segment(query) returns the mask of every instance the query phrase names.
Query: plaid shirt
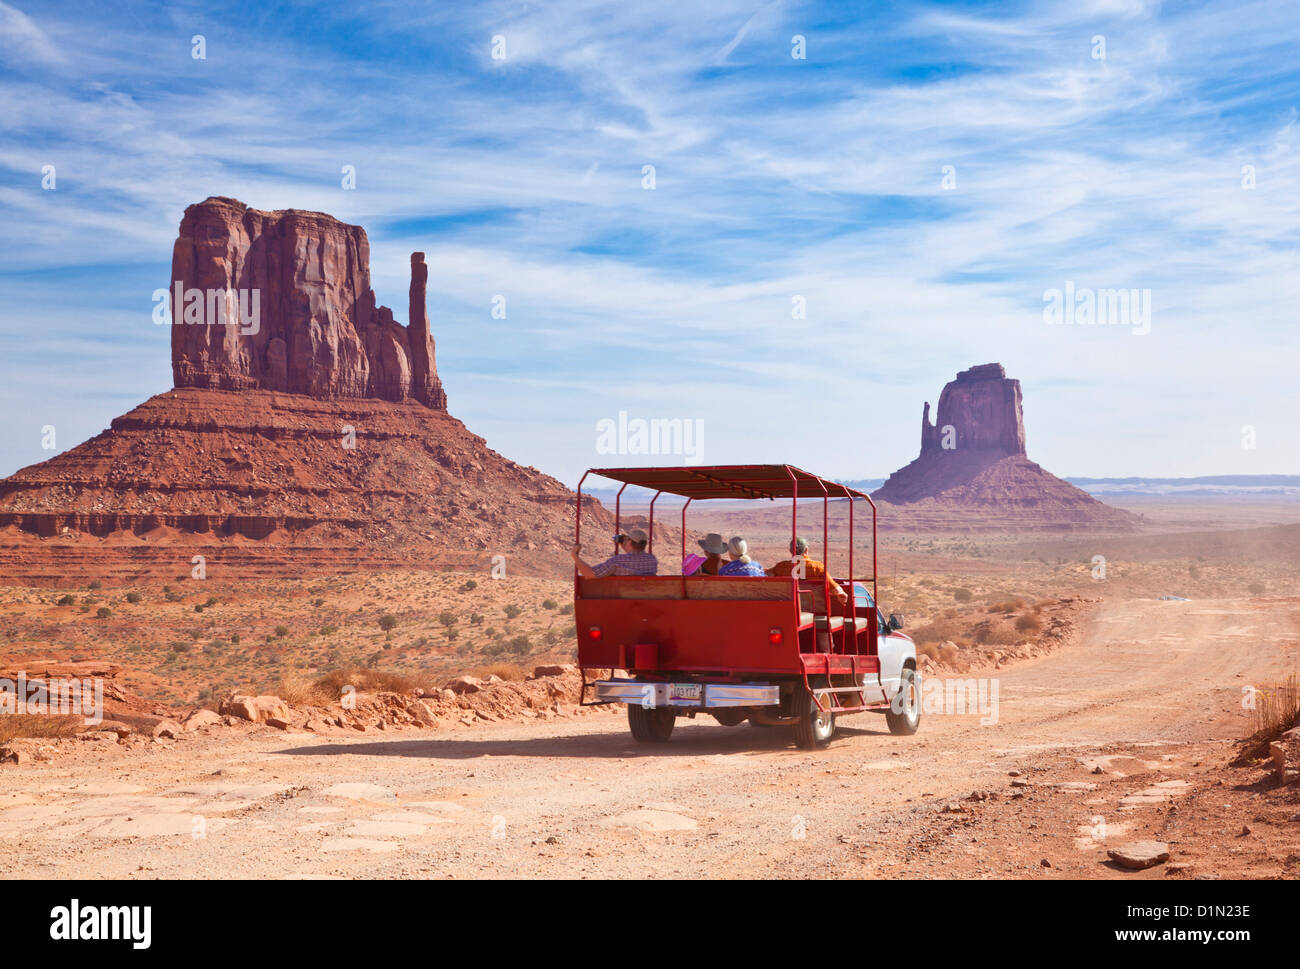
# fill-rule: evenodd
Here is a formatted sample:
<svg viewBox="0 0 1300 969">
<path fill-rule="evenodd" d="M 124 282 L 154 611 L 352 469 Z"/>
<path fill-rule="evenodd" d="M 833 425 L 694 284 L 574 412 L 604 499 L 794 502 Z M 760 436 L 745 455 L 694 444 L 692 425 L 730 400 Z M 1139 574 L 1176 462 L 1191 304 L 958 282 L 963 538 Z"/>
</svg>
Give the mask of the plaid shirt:
<svg viewBox="0 0 1300 969">
<path fill-rule="evenodd" d="M 648 552 L 617 553 L 605 561 L 592 567 L 596 577 L 617 576 L 634 576 L 657 575 L 658 565 L 656 557 Z"/>
</svg>

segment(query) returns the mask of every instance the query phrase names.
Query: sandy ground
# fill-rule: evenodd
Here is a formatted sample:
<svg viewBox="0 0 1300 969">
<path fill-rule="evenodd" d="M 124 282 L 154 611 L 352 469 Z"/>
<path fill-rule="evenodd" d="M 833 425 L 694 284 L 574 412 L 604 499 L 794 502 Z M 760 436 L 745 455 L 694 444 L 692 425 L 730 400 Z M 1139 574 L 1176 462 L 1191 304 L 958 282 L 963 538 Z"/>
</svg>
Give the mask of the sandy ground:
<svg viewBox="0 0 1300 969">
<path fill-rule="evenodd" d="M 3 768 L 0 772 L 0 872 L 26 878 L 543 877 L 1295 877 L 1300 859 L 1300 805 L 1296 789 L 1257 783 L 1262 772 L 1227 768 L 1233 741 L 1246 733 L 1241 688 L 1276 681 L 1300 661 L 1300 604 L 1293 598 L 1175 602 L 1142 599 L 1102 602 L 1076 645 L 998 671 L 998 718 L 929 712 L 915 737 L 893 737 L 877 713 L 844 718 L 829 750 L 797 751 L 785 729 L 724 728 L 708 718 L 681 722 L 668 746 L 640 747 L 631 742 L 622 713 L 440 733 L 413 731 L 343 740 L 269 730 L 185 738 L 173 747 L 113 748 L 88 761 Z M 1174 850 L 1168 865 L 1137 874 L 1121 872 L 1105 860 L 1108 845 L 1148 837 L 1166 839 Z"/>
</svg>

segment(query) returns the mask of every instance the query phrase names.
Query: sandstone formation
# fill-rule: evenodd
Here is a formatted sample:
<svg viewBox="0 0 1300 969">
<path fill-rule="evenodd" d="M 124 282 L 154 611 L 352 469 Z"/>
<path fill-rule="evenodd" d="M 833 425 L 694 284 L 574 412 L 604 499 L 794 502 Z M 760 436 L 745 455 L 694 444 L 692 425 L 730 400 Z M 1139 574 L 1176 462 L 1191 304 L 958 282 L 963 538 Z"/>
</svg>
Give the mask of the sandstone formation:
<svg viewBox="0 0 1300 969">
<path fill-rule="evenodd" d="M 434 342 L 430 332 L 425 293 L 428 272 L 423 253 L 411 254 L 410 325 L 397 324 L 389 307 L 378 305 L 370 284 L 369 245 L 365 230 L 320 213 L 292 210 L 264 212 L 232 199 L 213 197 L 186 209 L 173 250 L 171 293 L 173 378 L 175 386 L 230 390 L 259 389 L 303 394 L 320 399 L 370 397 L 393 401 L 413 400 L 442 411 L 447 401 L 436 373 Z"/>
<path fill-rule="evenodd" d="M 1007 378 L 1003 367 L 993 362 L 963 371 L 941 391 L 934 423 L 930 422 L 930 403 L 924 403 L 920 456 L 890 476 L 872 497 L 883 504 L 880 517 L 883 527 L 1020 530 L 1033 529 L 1063 530 L 1102 527 L 1129 529 L 1138 521 L 1134 515 L 1105 505 L 1080 489 L 1047 472 L 1027 457 L 1020 381 Z"/>
<path fill-rule="evenodd" d="M 261 390 L 228 391 L 180 388 L 146 400 L 91 440 L 0 481 L 0 574 L 43 584 L 71 576 L 188 575 L 192 554 L 205 555 L 209 574 L 271 575 L 319 573 L 398 563 L 485 571 L 498 553 L 520 574 L 562 573 L 571 567 L 565 551 L 573 542 L 574 493 L 556 479 L 503 457 L 451 415 L 419 404 L 360 399 L 328 401 Z M 590 498 L 583 516 L 601 534 L 613 527 L 612 515 Z M 22 536 L 41 537 L 38 556 Z"/>
<path fill-rule="evenodd" d="M 575 494 L 557 480 L 501 456 L 449 414 L 438 376 L 426 300 L 428 270 L 423 253 L 412 253 L 408 327 L 397 323 L 371 290 L 366 232 L 318 212 L 256 210 L 232 199 L 212 198 L 186 209 L 173 251 L 171 344 L 175 390 L 152 397 L 79 446 L 0 481 L 0 576 L 40 584 L 89 578 L 186 577 L 197 554 L 210 574 L 278 576 L 401 564 L 458 569 L 487 569 L 498 555 L 511 572 L 569 574 Z M 583 514 L 599 535 L 613 527 L 612 516 L 592 498 Z"/>
</svg>

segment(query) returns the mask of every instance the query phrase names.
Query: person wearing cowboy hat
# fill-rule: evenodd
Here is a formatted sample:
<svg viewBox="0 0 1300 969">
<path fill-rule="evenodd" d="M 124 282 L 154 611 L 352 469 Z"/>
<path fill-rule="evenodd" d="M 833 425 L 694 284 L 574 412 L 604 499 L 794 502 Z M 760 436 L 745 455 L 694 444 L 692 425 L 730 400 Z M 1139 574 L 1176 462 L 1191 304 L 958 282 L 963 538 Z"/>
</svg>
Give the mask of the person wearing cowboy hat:
<svg viewBox="0 0 1300 969">
<path fill-rule="evenodd" d="M 580 575 L 587 578 L 596 578 L 610 576 L 652 576 L 657 574 L 658 566 L 656 557 L 647 551 L 648 537 L 645 531 L 634 528 L 614 537 L 620 551 L 597 565 L 590 565 L 580 558 L 581 546 L 575 547 L 571 553 L 576 568 Z"/>
<path fill-rule="evenodd" d="M 707 557 L 697 570 L 691 574 L 700 575 L 717 576 L 723 563 L 722 557 L 728 550 L 728 544 L 719 533 L 709 533 L 705 538 L 696 541 L 700 548 L 705 552 Z"/>
</svg>

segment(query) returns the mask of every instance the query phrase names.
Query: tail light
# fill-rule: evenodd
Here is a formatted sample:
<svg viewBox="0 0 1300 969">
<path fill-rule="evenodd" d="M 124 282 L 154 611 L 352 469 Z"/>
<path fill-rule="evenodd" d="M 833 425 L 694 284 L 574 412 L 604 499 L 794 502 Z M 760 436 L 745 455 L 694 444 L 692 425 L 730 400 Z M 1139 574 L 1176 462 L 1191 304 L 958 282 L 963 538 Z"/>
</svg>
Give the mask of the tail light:
<svg viewBox="0 0 1300 969">
<path fill-rule="evenodd" d="M 602 634 L 602 629 L 598 626 L 590 626 L 588 632 L 589 638 L 593 641 L 600 641 Z"/>
<path fill-rule="evenodd" d="M 771 627 L 768 634 L 769 642 L 773 645 L 781 645 L 783 641 L 783 629 L 779 627 Z"/>
</svg>

